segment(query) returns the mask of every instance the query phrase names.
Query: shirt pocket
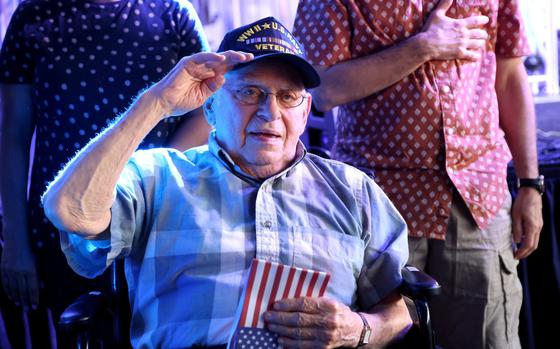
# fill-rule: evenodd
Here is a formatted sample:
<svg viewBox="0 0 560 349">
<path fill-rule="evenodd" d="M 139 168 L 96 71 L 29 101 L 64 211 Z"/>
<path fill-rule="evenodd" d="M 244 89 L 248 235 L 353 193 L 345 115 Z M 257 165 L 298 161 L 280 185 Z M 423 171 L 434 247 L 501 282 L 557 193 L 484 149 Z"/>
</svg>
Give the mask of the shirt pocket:
<svg viewBox="0 0 560 349">
<path fill-rule="evenodd" d="M 295 226 L 292 230 L 291 238 L 292 252 L 292 261 L 294 266 L 329 272 L 331 277 L 327 291 L 327 295 L 339 300 L 348 305 L 354 303 L 357 286 L 357 280 L 362 268 L 364 257 L 364 241 L 358 237 L 327 229 L 312 227 Z"/>
</svg>

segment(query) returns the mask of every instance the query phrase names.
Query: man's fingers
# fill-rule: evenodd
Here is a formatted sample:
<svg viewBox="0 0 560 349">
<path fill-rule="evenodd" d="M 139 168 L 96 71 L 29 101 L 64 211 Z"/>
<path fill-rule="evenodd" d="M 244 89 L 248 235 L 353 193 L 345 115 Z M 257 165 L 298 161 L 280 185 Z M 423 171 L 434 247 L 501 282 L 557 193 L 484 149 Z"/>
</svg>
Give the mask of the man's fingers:
<svg viewBox="0 0 560 349">
<path fill-rule="evenodd" d="M 193 77 L 201 80 L 210 79 L 216 76 L 222 75 L 233 68 L 236 65 L 240 63 L 247 62 L 253 59 L 253 54 L 235 51 L 227 51 L 222 53 L 209 53 L 211 52 L 200 53 L 187 58 L 184 66 L 188 73 Z"/>
<path fill-rule="evenodd" d="M 28 295 L 30 306 L 33 309 L 37 309 L 39 302 L 39 292 L 38 279 L 36 274 L 30 274 L 27 278 L 27 285 Z"/>
<path fill-rule="evenodd" d="M 485 40 L 475 39 L 470 39 L 465 41 L 465 47 L 470 50 L 480 50 L 484 49 L 486 45 L 486 41 Z"/>
<path fill-rule="evenodd" d="M 254 58 L 253 54 L 239 51 L 233 51 L 229 50 L 221 53 L 219 53 L 225 57 L 225 62 L 230 66 L 232 66 L 241 63 L 247 62 L 253 59 Z"/>
<path fill-rule="evenodd" d="M 195 54 L 187 59 L 198 65 L 205 65 L 208 69 L 226 68 L 230 69 L 237 64 L 247 62 L 253 59 L 253 54 L 239 51 L 230 51 L 232 50 L 218 53 L 207 52 Z"/>
<path fill-rule="evenodd" d="M 313 326 L 316 322 L 317 319 L 312 315 L 300 312 L 293 312 L 271 311 L 267 311 L 264 318 L 266 322 L 277 324 L 293 327 L 304 327 Z"/>
<path fill-rule="evenodd" d="M 17 291 L 21 306 L 23 307 L 24 311 L 28 311 L 29 310 L 31 306 L 31 302 L 29 297 L 27 281 L 25 274 L 20 274 L 17 278 Z"/>
<path fill-rule="evenodd" d="M 486 30 L 480 29 L 470 29 L 468 32 L 468 36 L 471 40 L 472 39 L 480 40 L 484 42 L 488 39 L 489 36 Z"/>
<path fill-rule="evenodd" d="M 309 339 L 313 339 L 317 338 L 317 332 L 309 329 L 310 328 L 285 326 L 276 324 L 269 324 L 268 329 L 272 332 L 276 333 L 280 336 L 292 339 L 297 339 L 302 340 Z"/>
<path fill-rule="evenodd" d="M 528 219 L 523 221 L 523 234 L 521 240 L 521 244 L 520 248 L 516 251 L 515 256 L 516 258 L 521 259 L 525 258 L 537 249 L 539 241 L 541 228 L 542 227 Z"/>
<path fill-rule="evenodd" d="M 216 91 L 225 83 L 225 79 L 223 75 L 219 75 L 217 76 L 206 80 L 205 83 L 209 90 L 210 94 L 215 92 Z"/>
<path fill-rule="evenodd" d="M 10 281 L 9 272 L 4 270 L 3 270 L 1 274 L 2 280 L 2 284 L 4 291 L 9 299 L 12 301 L 14 301 L 13 297 L 12 296 L 11 282 Z"/>
<path fill-rule="evenodd" d="M 512 231 L 514 242 L 519 245 L 522 241 L 523 228 L 522 225 L 522 219 L 521 215 L 517 214 L 513 214 L 512 217 Z"/>
<path fill-rule="evenodd" d="M 21 305 L 21 301 L 18 289 L 17 281 L 17 277 L 15 276 L 13 272 L 9 272 L 7 278 L 7 293 L 8 297 L 16 306 L 20 306 Z"/>
<path fill-rule="evenodd" d="M 456 59 L 463 60 L 472 61 L 476 61 L 480 60 L 481 56 L 481 51 L 478 49 L 468 49 L 463 47 L 458 49 L 458 54 L 456 54 Z"/>
<path fill-rule="evenodd" d="M 299 298 L 288 298 L 284 299 L 274 302 L 273 309 L 278 311 L 295 312 L 303 312 L 309 314 L 321 314 L 335 312 L 336 308 L 335 304 L 330 299 L 322 297 L 301 297 Z"/>
<path fill-rule="evenodd" d="M 471 29 L 479 28 L 485 25 L 489 22 L 489 17 L 483 15 L 479 15 L 477 16 L 473 16 L 460 19 L 456 20 L 458 21 L 468 28 Z"/>
<path fill-rule="evenodd" d="M 448 10 L 450 8 L 453 1 L 454 0 L 440 0 L 437 6 L 433 11 L 439 15 L 444 16 Z"/>
</svg>

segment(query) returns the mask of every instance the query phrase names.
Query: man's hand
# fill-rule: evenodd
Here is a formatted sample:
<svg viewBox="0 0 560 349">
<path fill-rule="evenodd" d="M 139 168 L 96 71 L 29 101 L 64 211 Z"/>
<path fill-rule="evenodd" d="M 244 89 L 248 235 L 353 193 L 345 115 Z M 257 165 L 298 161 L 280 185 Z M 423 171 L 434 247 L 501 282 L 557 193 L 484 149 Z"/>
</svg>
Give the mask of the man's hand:
<svg viewBox="0 0 560 349">
<path fill-rule="evenodd" d="M 279 344 L 285 347 L 310 348 L 321 348 L 354 347 L 358 344 L 359 338 L 363 324 L 358 314 L 354 313 L 346 306 L 329 298 L 318 298 L 304 297 L 293 299 L 286 299 L 275 302 L 272 310 L 266 312 L 264 318 L 270 331 L 279 334 Z"/>
<path fill-rule="evenodd" d="M 512 212 L 513 232 L 514 242 L 520 246 L 515 253 L 515 258 L 522 259 L 530 255 L 538 246 L 541 229 L 543 225 L 542 208 L 542 197 L 537 191 L 531 188 L 522 187 L 519 190 L 514 202 Z"/>
<path fill-rule="evenodd" d="M 36 270 L 35 260 L 29 248 L 17 248 L 11 246 L 2 250 L 2 255 L 0 269 L 3 287 L 9 299 L 14 302 L 17 306 L 22 306 L 25 311 L 31 309 L 36 309 L 39 303 L 39 297 L 38 276 Z"/>
<path fill-rule="evenodd" d="M 173 116 L 182 115 L 201 106 L 207 98 L 222 86 L 225 81 L 225 73 L 238 63 L 250 61 L 254 55 L 246 53 L 233 51 L 227 51 L 222 53 L 207 53 L 209 52 L 198 53 L 181 59 L 171 71 L 160 81 L 151 87 L 148 92 L 154 95 L 158 100 L 166 116 Z"/>
<path fill-rule="evenodd" d="M 484 25 L 488 23 L 489 20 L 487 16 L 480 15 L 459 19 L 454 19 L 447 16 L 446 13 L 454 0 L 440 0 L 439 4 L 432 12 L 423 29 L 423 33 L 419 34 L 424 37 L 424 42 L 423 47 L 428 50 L 428 54 L 429 60 L 447 60 L 460 59 L 474 61 L 481 59 L 481 53 L 485 47 L 488 34 L 484 29 Z"/>
</svg>

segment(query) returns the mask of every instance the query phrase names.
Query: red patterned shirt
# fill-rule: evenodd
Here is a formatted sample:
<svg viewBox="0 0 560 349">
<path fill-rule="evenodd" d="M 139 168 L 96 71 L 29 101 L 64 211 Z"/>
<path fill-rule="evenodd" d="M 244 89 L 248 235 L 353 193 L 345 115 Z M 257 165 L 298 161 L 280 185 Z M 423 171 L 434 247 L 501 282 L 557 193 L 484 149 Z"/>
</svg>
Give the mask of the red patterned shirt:
<svg viewBox="0 0 560 349">
<path fill-rule="evenodd" d="M 491 18 L 486 27 L 489 36 L 483 58 L 476 62 L 458 61 L 429 61 L 400 81 L 363 99 L 339 107 L 335 142 L 333 152 L 335 158 L 356 166 L 374 169 L 376 180 L 395 204 L 408 223 L 411 235 L 443 239 L 446 233 L 454 185 L 467 204 L 477 224 L 484 228 L 500 208 L 507 192 L 506 169 L 511 156 L 499 123 L 499 114 L 495 88 L 496 56 L 507 57 L 523 56 L 529 53 L 527 40 L 523 32 L 523 24 L 516 0 L 456 0 L 446 14 L 452 18 L 461 18 L 482 14 Z M 309 59 L 316 65 L 331 66 L 340 62 L 372 54 L 419 33 L 439 0 L 388 1 L 382 0 L 301 0 L 293 32 L 306 48 Z"/>
</svg>

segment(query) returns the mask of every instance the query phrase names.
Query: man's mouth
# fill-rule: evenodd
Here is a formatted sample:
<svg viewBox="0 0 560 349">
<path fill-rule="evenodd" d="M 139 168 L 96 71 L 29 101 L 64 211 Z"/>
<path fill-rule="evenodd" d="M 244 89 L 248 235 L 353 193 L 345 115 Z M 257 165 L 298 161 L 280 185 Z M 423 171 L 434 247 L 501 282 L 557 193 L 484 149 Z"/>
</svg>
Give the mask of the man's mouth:
<svg viewBox="0 0 560 349">
<path fill-rule="evenodd" d="M 270 139 L 281 138 L 281 135 L 275 132 L 271 131 L 252 131 L 251 130 L 250 135 L 253 136 L 260 138 L 265 138 Z"/>
</svg>

